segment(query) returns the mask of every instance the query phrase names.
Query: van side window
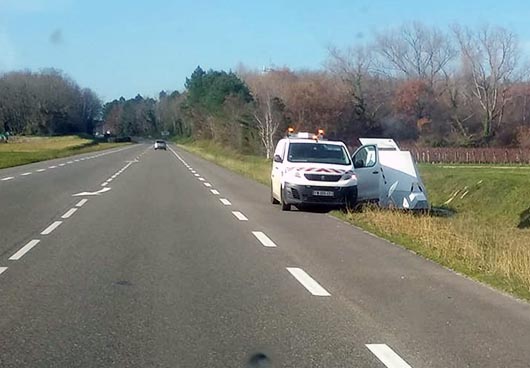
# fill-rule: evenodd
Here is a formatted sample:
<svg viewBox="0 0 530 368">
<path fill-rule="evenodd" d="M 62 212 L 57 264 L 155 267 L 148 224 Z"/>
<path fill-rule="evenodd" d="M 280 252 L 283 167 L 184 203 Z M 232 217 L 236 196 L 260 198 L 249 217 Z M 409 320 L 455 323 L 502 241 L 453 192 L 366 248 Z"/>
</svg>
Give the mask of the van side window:
<svg viewBox="0 0 530 368">
<path fill-rule="evenodd" d="M 355 168 L 365 168 L 372 167 L 377 163 L 376 156 L 376 150 L 375 146 L 368 146 L 364 147 L 356 153 L 353 159 Z"/>
</svg>

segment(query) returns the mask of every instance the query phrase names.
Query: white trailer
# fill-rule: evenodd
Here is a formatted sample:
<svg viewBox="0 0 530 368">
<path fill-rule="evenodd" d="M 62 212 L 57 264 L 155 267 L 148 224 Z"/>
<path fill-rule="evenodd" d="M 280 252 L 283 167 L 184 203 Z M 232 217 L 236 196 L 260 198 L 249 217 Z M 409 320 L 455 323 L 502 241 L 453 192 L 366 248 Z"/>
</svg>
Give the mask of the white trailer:
<svg viewBox="0 0 530 368">
<path fill-rule="evenodd" d="M 430 206 L 425 188 L 412 155 L 409 151 L 401 151 L 394 140 L 377 138 L 360 138 L 362 146 L 356 150 L 352 157 L 355 173 L 357 177 L 358 193 L 358 201 L 365 201 L 378 202 L 380 206 L 388 208 L 397 208 L 415 210 L 428 210 Z"/>
</svg>

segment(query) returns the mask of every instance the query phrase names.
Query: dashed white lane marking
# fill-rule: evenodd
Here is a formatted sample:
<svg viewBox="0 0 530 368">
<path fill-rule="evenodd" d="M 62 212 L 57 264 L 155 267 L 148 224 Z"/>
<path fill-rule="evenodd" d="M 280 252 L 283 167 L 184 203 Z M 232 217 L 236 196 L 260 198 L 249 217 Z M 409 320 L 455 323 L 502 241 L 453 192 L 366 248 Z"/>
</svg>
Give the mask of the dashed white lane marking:
<svg viewBox="0 0 530 368">
<path fill-rule="evenodd" d="M 72 161 L 68 161 L 67 164 L 72 164 L 74 162 Z"/>
<path fill-rule="evenodd" d="M 1 274 L 7 270 L 9 268 L 5 267 L 0 267 L 0 274 Z"/>
<path fill-rule="evenodd" d="M 10 176 L 12 177 L 7 177 L 0 179 L 2 181 L 6 181 L 14 179 L 14 177 Z"/>
<path fill-rule="evenodd" d="M 27 173 L 22 173 L 21 176 L 27 176 L 32 174 L 32 172 L 25 172 Z"/>
<path fill-rule="evenodd" d="M 81 200 L 74 206 L 78 207 L 82 207 L 88 200 L 89 199 L 83 199 Z"/>
<path fill-rule="evenodd" d="M 61 167 L 66 165 L 64 164 L 66 163 L 61 163 L 63 164 L 61 164 L 57 165 Z"/>
<path fill-rule="evenodd" d="M 328 292 L 316 281 L 303 270 L 299 268 L 288 267 L 287 269 L 295 279 L 301 283 L 312 295 L 317 296 L 330 296 L 330 293 Z"/>
<path fill-rule="evenodd" d="M 203 181 L 205 181 L 205 179 L 201 177 L 199 177 L 198 180 Z"/>
<path fill-rule="evenodd" d="M 389 347 L 385 344 L 366 344 L 366 346 L 386 367 L 391 368 L 411 368 L 411 366 L 406 362 Z"/>
<path fill-rule="evenodd" d="M 100 185 L 104 187 L 108 185 L 108 182 L 104 182 Z"/>
<path fill-rule="evenodd" d="M 248 218 L 242 213 L 238 211 L 232 211 L 233 214 L 238 220 L 243 221 L 248 221 Z"/>
<path fill-rule="evenodd" d="M 61 216 L 61 218 L 66 219 L 72 216 L 78 209 L 76 208 L 71 208 L 71 209 L 66 212 L 66 213 Z"/>
<path fill-rule="evenodd" d="M 201 174 L 196 174 L 198 173 L 194 174 L 194 176 L 199 177 L 200 175 Z"/>
<path fill-rule="evenodd" d="M 54 230 L 62 224 L 62 221 L 55 221 L 44 230 L 41 233 L 41 235 L 47 235 L 54 231 Z"/>
<path fill-rule="evenodd" d="M 9 260 L 18 260 L 22 257 L 30 250 L 41 241 L 38 239 L 34 239 L 30 241 L 25 245 L 9 258 Z"/>
<path fill-rule="evenodd" d="M 213 186 L 209 183 L 205 182 L 206 183 L 202 183 L 207 187 L 211 187 Z"/>
<path fill-rule="evenodd" d="M 218 195 L 220 194 L 220 192 L 214 189 L 209 190 L 213 193 L 211 194 Z"/>
<path fill-rule="evenodd" d="M 51 169 L 58 168 L 56 167 L 58 166 L 54 165 L 47 168 Z"/>
<path fill-rule="evenodd" d="M 230 206 L 231 204 L 231 203 L 228 199 L 222 198 L 220 198 L 221 203 L 227 206 Z"/>
<path fill-rule="evenodd" d="M 252 231 L 252 234 L 261 242 L 263 246 L 268 247 L 277 247 L 277 246 L 267 235 L 260 231 Z"/>
<path fill-rule="evenodd" d="M 40 169 L 36 170 L 36 172 L 43 172 L 47 170 L 45 169 Z"/>
</svg>

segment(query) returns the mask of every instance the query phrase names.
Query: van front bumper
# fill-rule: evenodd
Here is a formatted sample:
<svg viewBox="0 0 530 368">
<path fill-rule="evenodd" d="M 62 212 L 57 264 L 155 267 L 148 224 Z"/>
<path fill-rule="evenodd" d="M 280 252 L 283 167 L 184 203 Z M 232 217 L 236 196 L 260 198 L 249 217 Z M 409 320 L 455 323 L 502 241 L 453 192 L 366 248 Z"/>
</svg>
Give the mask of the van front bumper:
<svg viewBox="0 0 530 368">
<path fill-rule="evenodd" d="M 288 183 L 284 183 L 284 200 L 286 203 L 295 205 L 300 204 L 325 205 L 342 206 L 348 204 L 355 204 L 357 197 L 357 186 L 340 187 L 338 186 L 324 186 L 302 185 Z M 334 194 L 332 195 L 322 195 L 327 194 Z"/>
</svg>

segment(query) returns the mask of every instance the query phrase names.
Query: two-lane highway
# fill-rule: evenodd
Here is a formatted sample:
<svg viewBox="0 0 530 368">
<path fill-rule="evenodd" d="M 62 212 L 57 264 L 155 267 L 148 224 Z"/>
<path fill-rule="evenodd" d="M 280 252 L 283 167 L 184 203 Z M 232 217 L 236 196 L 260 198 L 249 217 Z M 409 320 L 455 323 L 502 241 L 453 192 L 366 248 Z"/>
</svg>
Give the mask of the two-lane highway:
<svg viewBox="0 0 530 368">
<path fill-rule="evenodd" d="M 455 274 L 398 247 L 364 233 L 325 214 L 294 211 L 286 214 L 268 202 L 269 189 L 171 146 L 170 151 L 153 151 L 149 145 L 135 145 L 128 149 L 65 168 L 57 177 L 19 176 L 28 168 L 0 172 L 0 177 L 16 176 L 19 184 L 14 179 L 0 182 L 0 367 L 247 367 L 250 360 L 257 367 L 527 367 L 530 360 L 530 307 Z M 43 163 L 30 171 L 34 172 L 47 165 Z"/>
<path fill-rule="evenodd" d="M 132 145 L 104 151 L 80 155 L 0 170 L 0 256 L 5 255 L 26 240 L 29 234 L 39 232 L 49 225 L 51 220 L 61 215 L 63 211 L 67 210 L 73 193 L 98 187 L 103 180 L 112 174 L 113 170 L 122 166 L 126 160 L 133 160 L 148 147 L 144 145 Z"/>
</svg>

